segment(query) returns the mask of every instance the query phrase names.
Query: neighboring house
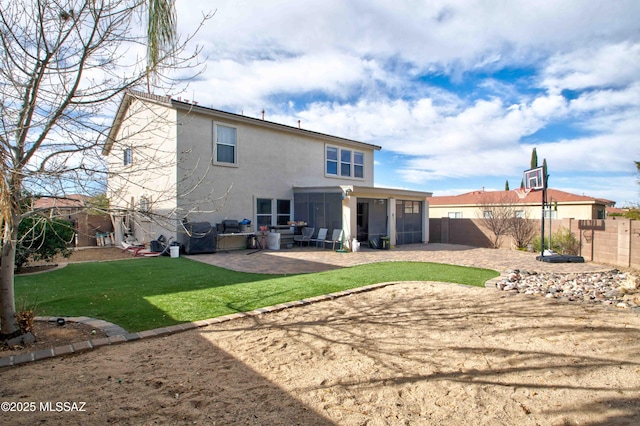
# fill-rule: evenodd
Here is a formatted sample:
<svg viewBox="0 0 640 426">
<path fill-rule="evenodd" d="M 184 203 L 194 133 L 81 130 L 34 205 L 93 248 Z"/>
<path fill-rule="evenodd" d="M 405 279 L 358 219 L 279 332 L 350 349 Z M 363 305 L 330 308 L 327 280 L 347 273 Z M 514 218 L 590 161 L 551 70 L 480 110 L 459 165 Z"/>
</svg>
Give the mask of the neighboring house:
<svg viewBox="0 0 640 426">
<path fill-rule="evenodd" d="M 128 91 L 124 96 L 103 150 L 109 166 L 108 196 L 111 206 L 122 210 L 122 225 L 116 231 L 116 239 L 122 239 L 125 233 L 131 233 L 140 241 L 150 241 L 162 235 L 185 241 L 184 221 L 217 224 L 225 220 L 251 220 L 255 232 L 261 226 L 288 228 L 290 221 L 305 222 L 316 230 L 323 228 L 344 230 L 345 242 L 355 238 L 362 241 L 388 236 L 391 245 L 428 242 L 428 193 L 374 187 L 374 153 L 382 148 L 374 145 L 221 111 L 180 100 Z"/>
<path fill-rule="evenodd" d="M 630 209 L 628 208 L 618 208 L 614 206 L 607 206 L 606 210 L 606 214 L 609 219 L 609 217 L 624 216 L 628 213 Z"/>
<path fill-rule="evenodd" d="M 50 197 L 44 197 L 38 198 L 34 201 L 33 206 L 34 210 L 44 210 L 50 212 L 52 216 L 64 219 L 69 220 L 69 217 L 86 209 L 86 203 L 89 197 L 78 194 L 71 194 L 60 198 Z"/>
<path fill-rule="evenodd" d="M 436 218 L 446 217 L 452 219 L 460 218 L 471 219 L 482 218 L 490 208 L 491 205 L 507 205 L 512 207 L 516 216 L 532 219 L 542 219 L 542 191 L 532 191 L 527 194 L 519 190 L 501 191 L 487 191 L 481 190 L 453 196 L 438 196 L 429 198 L 429 218 Z M 574 194 L 549 188 L 547 192 L 547 201 L 550 206 L 546 207 L 544 214 L 545 218 L 560 219 L 572 218 L 578 220 L 606 219 L 606 207 L 616 204 L 613 201 Z"/>
<path fill-rule="evenodd" d="M 98 244 L 97 235 L 108 235 L 114 230 L 109 216 L 105 214 L 99 215 L 90 214 L 87 210 L 87 202 L 90 197 L 78 194 L 71 194 L 60 198 L 52 197 L 42 197 L 35 200 L 33 207 L 36 210 L 46 213 L 48 216 L 68 221 L 72 223 L 76 234 L 74 244 L 77 247 L 95 246 Z"/>
</svg>

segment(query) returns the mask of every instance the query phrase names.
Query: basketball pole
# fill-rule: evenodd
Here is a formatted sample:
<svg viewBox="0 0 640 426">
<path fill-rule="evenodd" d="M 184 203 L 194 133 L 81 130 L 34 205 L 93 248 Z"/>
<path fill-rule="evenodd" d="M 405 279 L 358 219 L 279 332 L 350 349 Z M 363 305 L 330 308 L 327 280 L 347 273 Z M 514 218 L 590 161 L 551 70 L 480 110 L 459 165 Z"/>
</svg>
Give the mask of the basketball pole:
<svg viewBox="0 0 640 426">
<path fill-rule="evenodd" d="M 541 257 L 544 257 L 545 243 L 544 237 L 545 235 L 545 210 L 547 191 L 547 183 L 545 178 L 542 193 L 542 197 L 541 220 Z"/>
</svg>

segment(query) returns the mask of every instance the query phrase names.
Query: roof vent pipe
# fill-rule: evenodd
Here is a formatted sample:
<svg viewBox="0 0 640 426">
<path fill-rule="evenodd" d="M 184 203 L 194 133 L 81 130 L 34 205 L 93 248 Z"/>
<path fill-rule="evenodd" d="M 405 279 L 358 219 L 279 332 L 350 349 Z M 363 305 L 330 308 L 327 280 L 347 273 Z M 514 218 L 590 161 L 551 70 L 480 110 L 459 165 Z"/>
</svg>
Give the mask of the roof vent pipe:
<svg viewBox="0 0 640 426">
<path fill-rule="evenodd" d="M 300 130 L 301 126 L 301 120 L 298 120 L 298 127 Z"/>
<path fill-rule="evenodd" d="M 262 119 L 264 122 L 265 115 L 265 111 L 263 108 L 261 112 L 262 112 Z"/>
</svg>

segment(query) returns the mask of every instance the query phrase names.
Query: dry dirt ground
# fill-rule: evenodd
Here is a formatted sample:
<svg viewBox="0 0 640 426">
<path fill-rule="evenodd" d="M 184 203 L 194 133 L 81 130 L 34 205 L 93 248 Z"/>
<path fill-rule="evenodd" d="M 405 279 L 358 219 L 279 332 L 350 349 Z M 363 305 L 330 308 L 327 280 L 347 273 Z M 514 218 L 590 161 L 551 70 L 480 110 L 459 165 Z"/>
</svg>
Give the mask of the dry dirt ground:
<svg viewBox="0 0 640 426">
<path fill-rule="evenodd" d="M 396 283 L 377 290 L 249 318 L 243 318 L 161 338 L 142 340 L 0 370 L 0 402 L 4 402 L 2 417 L 4 424 L 239 424 L 243 425 L 300 424 L 378 425 L 389 424 L 583 425 L 640 424 L 640 317 L 636 312 L 597 305 L 575 304 L 481 288 L 432 282 Z"/>
</svg>

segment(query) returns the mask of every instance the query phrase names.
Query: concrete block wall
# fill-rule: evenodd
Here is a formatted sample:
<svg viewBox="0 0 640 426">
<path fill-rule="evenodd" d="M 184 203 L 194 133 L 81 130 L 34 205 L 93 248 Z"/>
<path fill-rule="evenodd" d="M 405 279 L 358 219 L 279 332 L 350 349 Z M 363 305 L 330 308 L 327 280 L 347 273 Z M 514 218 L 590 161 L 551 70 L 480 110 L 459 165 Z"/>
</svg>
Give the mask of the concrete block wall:
<svg viewBox="0 0 640 426">
<path fill-rule="evenodd" d="M 580 241 L 580 254 L 586 260 L 628 268 L 640 269 L 640 221 L 620 218 L 603 220 L 586 220 L 564 219 L 551 222 L 551 232 L 555 233 L 564 228 L 570 229 Z M 429 220 L 430 232 L 430 242 L 466 245 L 477 247 L 491 247 L 491 234 L 484 227 L 481 219 L 457 219 L 442 218 Z M 514 248 L 510 237 L 504 237 L 500 248 Z M 549 224 L 545 223 L 545 238 L 548 238 Z"/>
</svg>

